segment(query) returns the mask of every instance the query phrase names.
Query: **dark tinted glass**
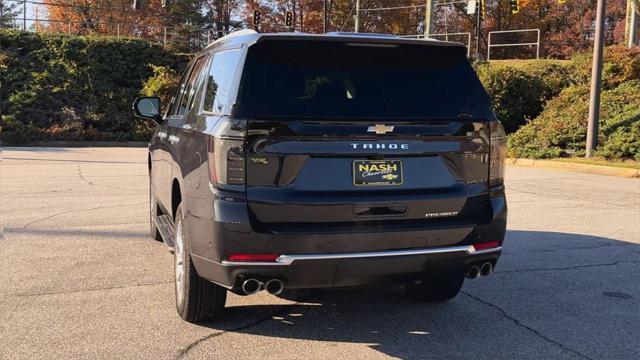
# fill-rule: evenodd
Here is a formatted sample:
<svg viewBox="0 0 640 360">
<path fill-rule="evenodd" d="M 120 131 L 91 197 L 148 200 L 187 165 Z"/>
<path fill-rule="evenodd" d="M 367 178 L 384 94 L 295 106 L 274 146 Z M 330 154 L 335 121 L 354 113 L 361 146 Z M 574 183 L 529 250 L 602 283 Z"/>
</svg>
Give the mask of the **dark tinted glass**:
<svg viewBox="0 0 640 360">
<path fill-rule="evenodd" d="M 491 116 L 489 101 L 478 79 L 466 58 L 466 51 L 463 47 L 412 45 L 382 46 L 367 46 L 355 43 L 307 41 L 277 41 L 271 40 L 256 44 L 250 48 L 246 62 L 240 96 L 239 116 L 252 116 L 367 118 L 448 118 L 462 116 L 485 118 Z"/>
</svg>

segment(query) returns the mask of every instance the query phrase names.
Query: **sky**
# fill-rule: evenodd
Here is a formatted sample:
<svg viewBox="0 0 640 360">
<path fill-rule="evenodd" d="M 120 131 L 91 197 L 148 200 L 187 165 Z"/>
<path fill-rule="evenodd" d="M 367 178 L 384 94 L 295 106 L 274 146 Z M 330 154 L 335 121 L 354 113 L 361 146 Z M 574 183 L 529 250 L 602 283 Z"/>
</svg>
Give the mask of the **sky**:
<svg viewBox="0 0 640 360">
<path fill-rule="evenodd" d="M 41 8 L 38 11 L 38 18 L 40 19 L 44 19 L 46 18 L 45 13 L 41 5 L 35 5 L 31 3 L 27 3 L 26 10 L 27 16 L 25 17 L 30 18 L 35 18 L 36 14 L 34 13 L 36 12 L 35 7 L 38 6 Z M 23 9 L 21 4 L 18 8 L 19 12 L 17 16 L 18 18 L 22 18 L 23 16 L 22 9 Z M 8 1 L 21 3 L 23 1 L 17 0 L 10 0 Z M 27 24 L 28 28 L 30 26 L 32 22 L 28 21 Z"/>
</svg>

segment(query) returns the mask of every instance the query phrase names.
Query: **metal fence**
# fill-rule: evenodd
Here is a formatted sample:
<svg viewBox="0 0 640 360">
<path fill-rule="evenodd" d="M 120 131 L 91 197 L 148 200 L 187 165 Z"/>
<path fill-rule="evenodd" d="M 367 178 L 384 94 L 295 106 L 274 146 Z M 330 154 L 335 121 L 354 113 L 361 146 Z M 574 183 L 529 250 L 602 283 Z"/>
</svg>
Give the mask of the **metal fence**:
<svg viewBox="0 0 640 360">
<path fill-rule="evenodd" d="M 540 50 L 541 38 L 540 29 L 523 29 L 521 30 L 513 30 L 491 31 L 488 33 L 487 54 L 487 60 L 491 60 L 491 52 L 492 48 L 503 48 L 526 47 L 530 48 L 535 46 L 535 58 L 539 60 L 540 54 Z M 515 41 L 520 40 L 523 41 L 514 42 L 514 36 L 508 36 L 501 39 L 500 38 L 498 43 L 495 43 L 495 38 L 497 34 L 499 39 L 502 35 L 506 35 L 509 34 L 513 34 L 517 35 Z M 530 34 L 535 35 L 535 42 L 529 40 Z"/>
</svg>

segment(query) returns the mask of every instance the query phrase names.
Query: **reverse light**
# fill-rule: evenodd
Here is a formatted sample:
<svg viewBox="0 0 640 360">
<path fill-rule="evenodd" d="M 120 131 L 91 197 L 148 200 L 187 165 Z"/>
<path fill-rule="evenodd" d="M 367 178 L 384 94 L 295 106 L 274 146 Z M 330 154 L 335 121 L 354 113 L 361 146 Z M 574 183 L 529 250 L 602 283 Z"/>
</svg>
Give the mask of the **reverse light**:
<svg viewBox="0 0 640 360">
<path fill-rule="evenodd" d="M 504 180 L 505 163 L 506 153 L 506 134 L 503 127 L 499 121 L 490 121 L 490 174 L 489 178 L 490 186 L 494 186 L 503 184 Z"/>
<path fill-rule="evenodd" d="M 232 254 L 227 257 L 227 261 L 238 262 L 275 262 L 280 255 L 278 254 Z"/>
<path fill-rule="evenodd" d="M 499 242 L 497 241 L 492 241 L 494 242 L 489 242 L 474 244 L 473 245 L 476 251 L 484 250 L 498 247 L 499 246 Z"/>
</svg>

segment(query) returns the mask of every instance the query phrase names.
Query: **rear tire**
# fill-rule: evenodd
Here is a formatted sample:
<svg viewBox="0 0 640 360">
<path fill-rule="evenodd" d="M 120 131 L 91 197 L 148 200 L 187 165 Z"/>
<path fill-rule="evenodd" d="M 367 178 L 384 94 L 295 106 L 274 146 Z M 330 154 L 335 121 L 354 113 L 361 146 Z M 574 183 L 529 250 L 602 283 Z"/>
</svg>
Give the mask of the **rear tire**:
<svg viewBox="0 0 640 360">
<path fill-rule="evenodd" d="M 425 274 L 423 278 L 418 282 L 413 282 L 405 284 L 406 293 L 412 298 L 423 301 L 434 302 L 445 302 L 457 296 L 464 282 L 464 274 L 461 272 L 444 272 L 440 273 L 433 273 Z"/>
<path fill-rule="evenodd" d="M 226 299 L 226 289 L 207 280 L 199 276 L 191 260 L 188 237 L 185 231 L 183 215 L 182 204 L 180 204 L 176 211 L 175 224 L 175 231 L 176 237 L 175 241 L 174 262 L 176 307 L 178 313 L 183 320 L 194 323 L 207 319 L 220 317 L 224 310 Z"/>
</svg>

